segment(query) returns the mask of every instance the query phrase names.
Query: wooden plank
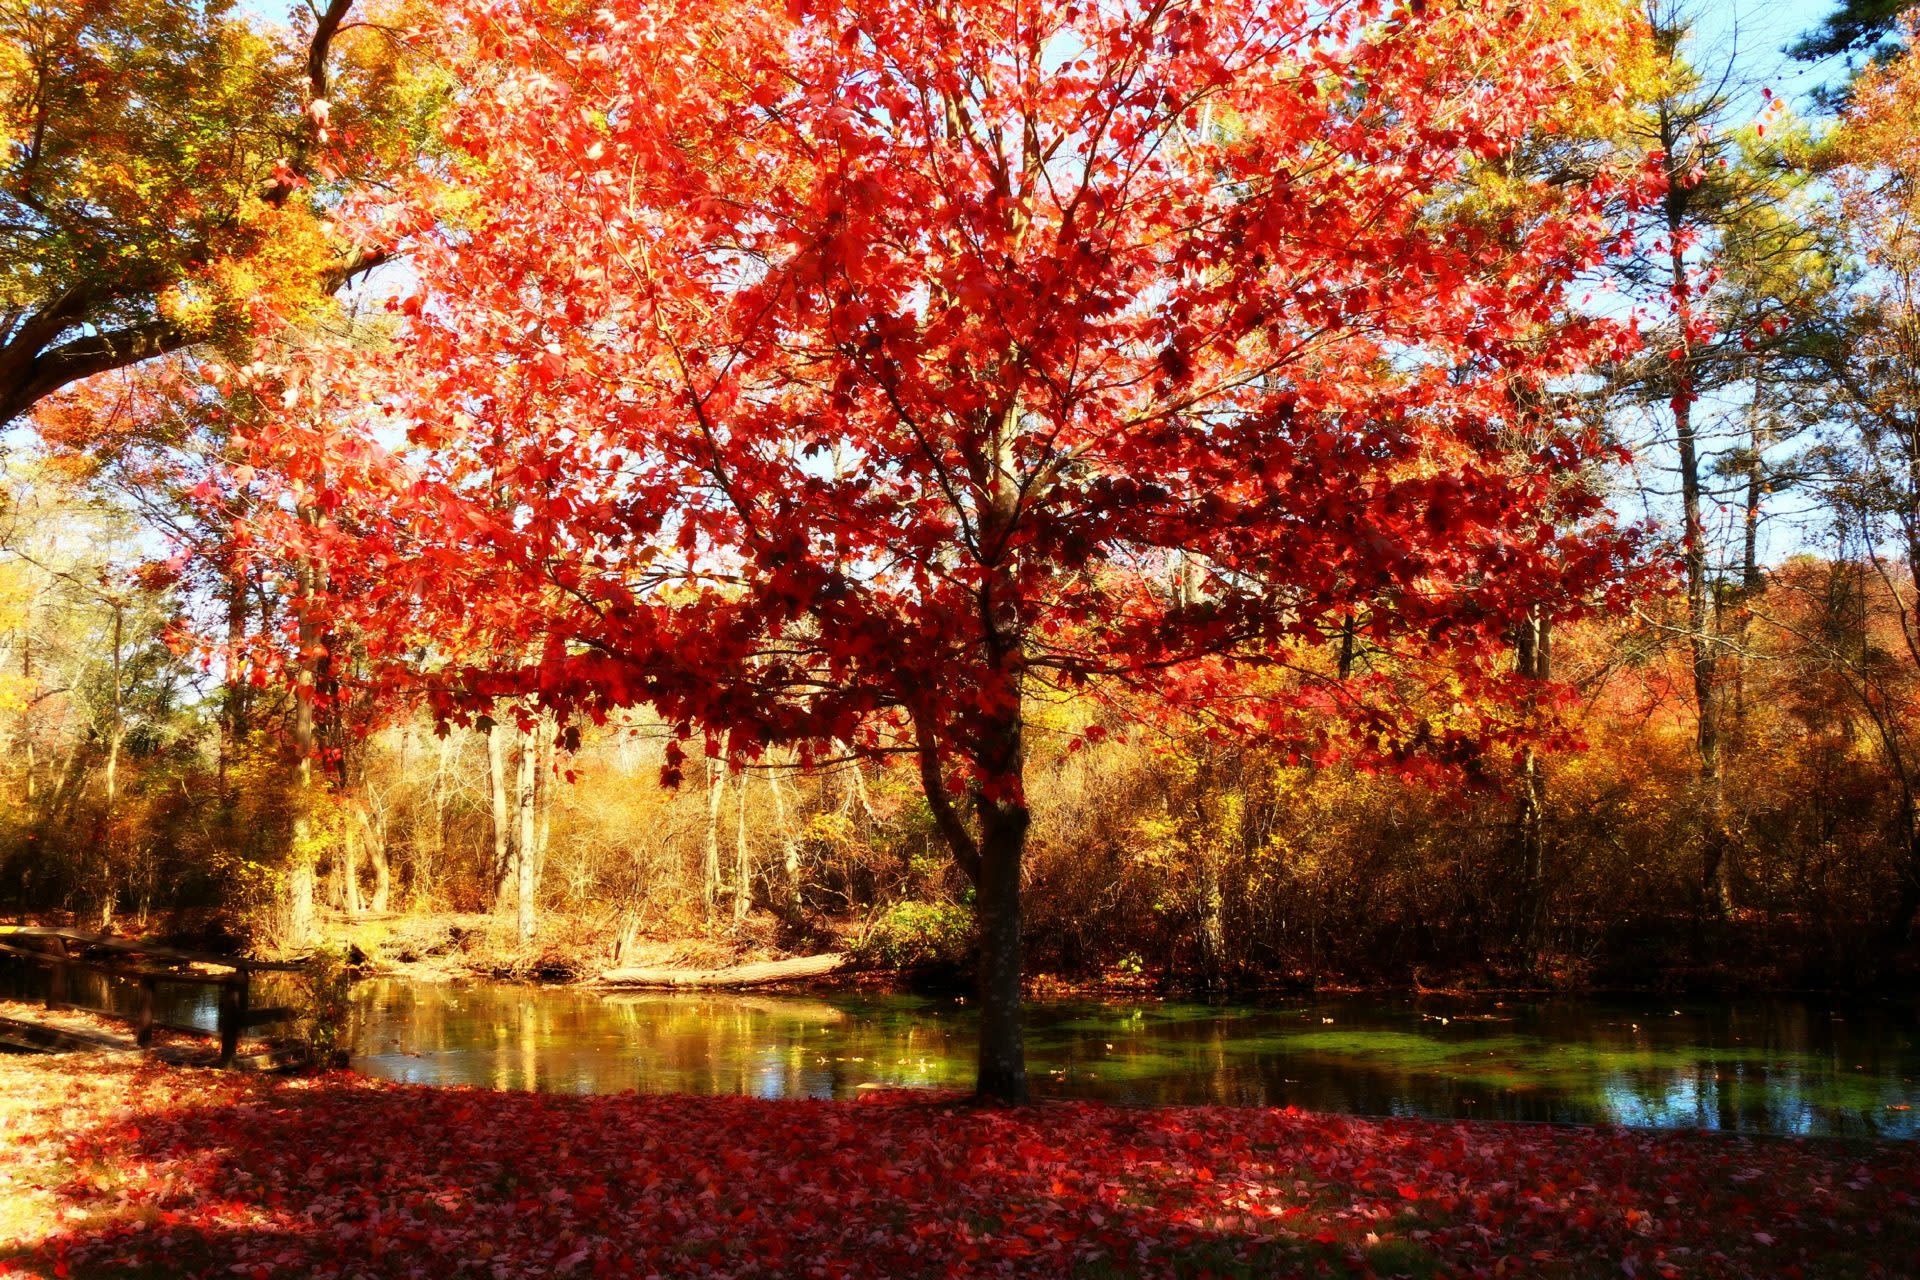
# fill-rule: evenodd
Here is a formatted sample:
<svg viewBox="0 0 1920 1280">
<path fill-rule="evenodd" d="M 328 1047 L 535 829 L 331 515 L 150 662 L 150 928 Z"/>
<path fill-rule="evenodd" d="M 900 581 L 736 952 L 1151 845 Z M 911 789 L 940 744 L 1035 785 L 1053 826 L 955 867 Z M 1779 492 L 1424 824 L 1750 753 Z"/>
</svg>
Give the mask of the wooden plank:
<svg viewBox="0 0 1920 1280">
<path fill-rule="evenodd" d="M 289 1006 L 268 1006 L 250 1010 L 243 1019 L 243 1025 L 248 1028 L 291 1019 L 297 1015 L 297 1011 Z"/>
<path fill-rule="evenodd" d="M 155 1029 L 173 1031 L 181 1034 L 209 1038 L 216 1037 L 218 1032 L 199 1025 L 166 1021 L 156 1016 L 150 1025 Z M 140 1017 L 138 1009 L 133 1012 L 124 1012 L 108 1009 L 72 1006 L 75 1010 L 111 1021 L 129 1023 L 138 1028 Z"/>
<path fill-rule="evenodd" d="M 0 1038 L 51 1050 L 109 1050 L 122 1052 L 131 1051 L 133 1046 L 122 1038 L 102 1033 L 55 1026 L 0 1016 Z"/>
<path fill-rule="evenodd" d="M 278 1072 L 304 1066 L 306 1061 L 298 1052 L 281 1049 L 266 1049 L 237 1056 L 233 1065 L 235 1070 L 250 1072 Z"/>
<path fill-rule="evenodd" d="M 235 1060 L 240 1036 L 247 1015 L 248 987 L 247 977 L 243 974 L 221 987 L 218 1017 L 218 1026 L 221 1044 L 219 1064 L 223 1067 L 231 1067 Z"/>
<path fill-rule="evenodd" d="M 222 1067 L 235 1065 L 242 1034 L 251 1027 L 291 1019 L 295 1011 L 282 1005 L 249 1011 L 251 974 L 255 970 L 293 970 L 303 966 L 294 962 L 251 962 L 75 931 L 32 926 L 0 928 L 0 952 L 21 956 L 52 967 L 47 1003 L 50 1010 L 68 1006 L 67 971 L 72 966 L 139 983 L 133 1013 L 105 1009 L 89 1010 L 103 1017 L 134 1024 L 136 1045 L 151 1047 L 155 1028 L 162 1027 L 194 1035 L 218 1035 Z M 159 1022 L 155 1016 L 155 988 L 162 982 L 219 986 L 217 1030 Z M 129 959 L 116 963 L 71 954 L 76 947 L 82 951 L 96 948 Z M 230 972 L 218 975 L 168 967 L 188 964 L 226 967 Z M 46 939 L 47 947 L 17 945 Z"/>
<path fill-rule="evenodd" d="M 136 1029 L 136 1042 L 144 1048 L 151 1045 L 155 1022 L 155 981 L 151 978 L 142 978 L 138 985 L 137 1005 L 133 1021 Z"/>
<path fill-rule="evenodd" d="M 172 1022 L 156 1019 L 153 1025 L 157 1028 L 195 1037 L 210 1038 L 217 1036 L 217 1032 L 198 1025 Z M 106 1017 L 119 1017 L 123 1016 L 102 1011 L 90 1011 Z"/>
<path fill-rule="evenodd" d="M 210 964 L 241 971 L 297 971 L 306 967 L 305 960 L 267 961 L 171 947 L 158 942 L 123 938 L 106 934 L 42 926 L 0 926 L 0 936 L 8 936 L 63 939 L 69 942 L 118 952 L 143 955 L 163 962 Z"/>
<path fill-rule="evenodd" d="M 48 987 L 45 1005 L 50 1011 L 65 1009 L 68 1005 L 68 983 L 69 973 L 67 960 L 62 956 L 52 958 L 48 961 L 50 969 Z"/>
<path fill-rule="evenodd" d="M 621 987 L 727 989 L 823 976 L 842 968 L 847 960 L 843 954 L 829 953 L 778 961 L 753 963 L 718 969 L 700 970 L 660 968 L 630 968 L 603 972 L 596 980 L 598 985 Z"/>
<path fill-rule="evenodd" d="M 134 1036 L 79 1028 L 68 1028 L 22 1019 L 0 1017 L 0 1044 L 40 1052 L 95 1052 L 142 1053 Z M 275 1049 L 262 1049 L 236 1055 L 233 1066 L 241 1070 L 274 1070 L 300 1063 L 297 1054 Z M 164 1061 L 185 1065 L 208 1066 L 213 1061 L 209 1049 L 199 1046 L 157 1045 L 145 1050 Z M 192 1032 L 202 1036 L 209 1035 L 203 1028 L 175 1027 L 170 1029 Z"/>
<path fill-rule="evenodd" d="M 231 974 L 209 974 L 149 966 L 140 966 L 74 957 L 61 961 L 47 953 L 0 942 L 0 952 L 16 955 L 43 963 L 63 963 L 70 969 L 81 969 L 108 975 L 138 979 L 148 977 L 184 984 L 218 985 L 231 979 Z"/>
</svg>

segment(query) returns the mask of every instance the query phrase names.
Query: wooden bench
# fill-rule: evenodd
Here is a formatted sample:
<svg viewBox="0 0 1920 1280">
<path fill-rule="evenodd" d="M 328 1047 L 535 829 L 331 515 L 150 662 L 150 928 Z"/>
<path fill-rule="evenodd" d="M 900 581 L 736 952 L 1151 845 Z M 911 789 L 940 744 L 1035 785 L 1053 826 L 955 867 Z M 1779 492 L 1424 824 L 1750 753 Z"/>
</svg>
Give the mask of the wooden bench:
<svg viewBox="0 0 1920 1280">
<path fill-rule="evenodd" d="M 109 1009 L 90 1009 L 93 1013 L 133 1023 L 139 1045 L 150 1045 L 155 1027 L 199 1035 L 209 1034 L 204 1028 L 159 1022 L 155 1016 L 155 990 L 162 983 L 219 987 L 216 1036 L 220 1039 L 220 1065 L 233 1066 L 241 1035 L 251 1028 L 291 1019 L 296 1011 L 286 1006 L 251 1007 L 251 980 L 253 972 L 302 970 L 303 961 L 260 961 L 171 947 L 160 943 L 75 930 L 36 926 L 0 926 L 0 952 L 46 965 L 50 971 L 46 1005 L 49 1010 L 76 1007 L 69 1000 L 69 975 L 75 968 L 137 983 L 134 1012 L 128 1014 Z"/>
</svg>

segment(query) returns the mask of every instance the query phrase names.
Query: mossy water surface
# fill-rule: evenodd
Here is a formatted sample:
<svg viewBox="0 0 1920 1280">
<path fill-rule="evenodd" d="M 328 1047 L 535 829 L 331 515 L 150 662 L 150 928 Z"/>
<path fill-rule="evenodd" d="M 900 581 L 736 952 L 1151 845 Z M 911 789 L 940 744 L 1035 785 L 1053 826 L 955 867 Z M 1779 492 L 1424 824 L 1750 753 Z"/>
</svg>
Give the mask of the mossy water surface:
<svg viewBox="0 0 1920 1280">
<path fill-rule="evenodd" d="M 1354 998 L 1262 1004 L 1148 1000 L 1036 1002 L 1027 1011 L 1028 1060 L 1035 1095 L 1143 1103 L 1278 1105 L 1349 1113 L 1715 1128 L 1760 1133 L 1920 1137 L 1920 1014 L 1913 1003 L 1824 1004 L 1802 1000 L 1760 999 L 1677 1004 L 1649 1001 Z M 972 1080 L 977 1012 L 967 1000 L 919 996 L 614 993 L 496 983 L 429 984 L 379 979 L 359 985 L 353 1043 L 359 1069 L 401 1081 L 584 1093 L 635 1091 L 787 1097 L 848 1097 L 876 1087 L 966 1089 Z M 195 988 L 181 988 L 163 1017 L 212 1023 L 214 1011 Z"/>
</svg>

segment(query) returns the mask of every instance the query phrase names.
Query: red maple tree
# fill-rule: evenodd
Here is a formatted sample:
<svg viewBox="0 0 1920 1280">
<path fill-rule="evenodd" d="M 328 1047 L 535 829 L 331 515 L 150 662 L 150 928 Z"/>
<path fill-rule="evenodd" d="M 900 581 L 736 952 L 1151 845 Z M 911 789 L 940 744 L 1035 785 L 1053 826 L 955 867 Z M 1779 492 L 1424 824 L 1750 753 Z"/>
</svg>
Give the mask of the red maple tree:
<svg viewBox="0 0 1920 1280">
<path fill-rule="evenodd" d="M 1019 891 L 1027 828 L 1025 708 L 1048 690 L 1131 688 L 1135 703 L 1208 714 L 1218 725 L 1386 758 L 1464 763 L 1518 725 L 1528 683 L 1503 674 L 1507 635 L 1527 612 L 1575 613 L 1623 583 L 1632 546 L 1581 477 L 1602 447 L 1562 407 L 1569 380 L 1622 340 L 1614 326 L 1577 316 L 1566 295 L 1614 247 L 1604 210 L 1639 190 L 1635 174 L 1549 184 L 1506 165 L 1574 71 L 1602 56 L 1542 4 L 969 0 L 659 6 L 471 0 L 453 6 L 441 39 L 463 86 L 442 127 L 447 157 L 363 223 L 410 256 L 417 278 L 388 345 L 340 352 L 292 378 L 289 415 L 251 442 L 301 499 L 279 537 L 328 563 L 326 609 L 361 632 L 376 667 L 428 685 L 444 711 L 511 694 L 578 715 L 645 703 L 738 760 L 780 743 L 815 761 L 849 750 L 915 759 L 934 821 L 977 892 L 983 962 L 979 1094 L 1021 1099 Z M 1336 673 L 1320 656 L 1353 633 L 1451 694 L 1459 715 L 1401 724 L 1395 683 Z"/>
</svg>

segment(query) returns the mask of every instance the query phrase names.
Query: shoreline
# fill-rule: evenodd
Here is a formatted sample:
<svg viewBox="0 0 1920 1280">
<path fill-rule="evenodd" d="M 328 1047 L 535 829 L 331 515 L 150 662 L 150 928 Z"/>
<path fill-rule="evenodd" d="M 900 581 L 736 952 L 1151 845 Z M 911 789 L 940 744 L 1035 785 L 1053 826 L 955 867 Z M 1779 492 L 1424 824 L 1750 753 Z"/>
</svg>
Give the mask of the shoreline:
<svg viewBox="0 0 1920 1280">
<path fill-rule="evenodd" d="M 1179 985 L 1107 982 L 1042 973 L 1029 976 L 1023 984 L 1023 999 L 1030 1002 L 1064 1001 L 1157 1002 L 1228 1005 L 1371 998 L 1416 1001 L 1676 1001 L 1686 1002 L 1777 999 L 1857 1004 L 1920 1004 L 1920 992 L 1886 988 L 1854 989 L 1780 985 L 1662 987 L 1648 986 L 1430 986 L 1388 982 L 1333 982 L 1311 986 L 1294 983 L 1250 984 L 1214 991 Z M 455 968 L 403 965 L 356 968 L 357 979 L 444 983 L 491 983 L 557 990 L 723 996 L 769 995 L 788 996 L 900 995 L 972 998 L 972 986 L 919 982 L 909 970 L 851 969 L 836 975 L 757 984 L 750 987 L 605 983 L 593 977 L 549 977 L 475 967 Z"/>
<path fill-rule="evenodd" d="M 791 995 L 890 994 L 970 996 L 975 988 L 960 963 L 892 969 L 855 953 L 855 929 L 842 920 L 790 946 L 764 918 L 730 929 L 644 937 L 615 959 L 603 931 L 557 918 L 525 948 L 506 935 L 506 922 L 489 912 L 348 917 L 330 913 L 320 920 L 320 944 L 341 951 L 357 978 L 515 983 L 542 987 L 614 990 L 749 990 Z M 1253 973 L 1212 988 L 1196 975 L 1166 972 L 1029 972 L 1023 983 L 1024 998 L 1234 1003 L 1374 997 L 1413 1000 L 1717 1000 L 1769 998 L 1896 1003 L 1920 989 L 1897 974 L 1873 984 L 1824 984 L 1790 980 L 1762 965 L 1746 971 L 1698 965 L 1650 982 L 1528 978 L 1479 965 L 1398 977 Z M 846 964 L 830 974 L 753 984 L 750 988 L 601 983 L 607 970 L 641 968 L 694 974 L 719 969 L 793 961 L 828 952 L 848 953 Z M 163 936 L 238 955 L 251 954 L 243 939 L 214 923 L 190 918 L 150 921 L 145 931 L 120 924 L 126 936 Z M 1 917 L 6 923 L 73 924 L 57 915 Z"/>
</svg>

